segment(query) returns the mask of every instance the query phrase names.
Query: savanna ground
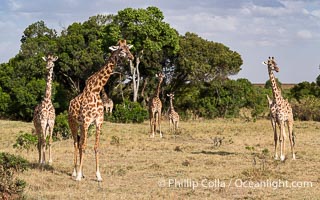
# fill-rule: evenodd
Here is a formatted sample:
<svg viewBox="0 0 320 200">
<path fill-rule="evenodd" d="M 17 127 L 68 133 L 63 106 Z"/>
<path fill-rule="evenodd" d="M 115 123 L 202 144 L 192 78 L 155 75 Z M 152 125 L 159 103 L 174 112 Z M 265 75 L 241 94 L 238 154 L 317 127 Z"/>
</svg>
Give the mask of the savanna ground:
<svg viewBox="0 0 320 200">
<path fill-rule="evenodd" d="M 273 135 L 270 120 L 259 120 L 255 122 L 246 122 L 240 119 L 219 119 L 211 120 L 181 122 L 179 131 L 176 135 L 169 133 L 168 120 L 162 123 L 164 138 L 160 139 L 158 133 L 154 139 L 148 137 L 149 127 L 148 122 L 141 124 L 117 124 L 108 122 L 104 122 L 100 143 L 100 169 L 102 174 L 103 182 L 95 182 L 94 136 L 89 137 L 84 164 L 84 171 L 85 177 L 81 182 L 77 182 L 71 177 L 73 158 L 73 143 L 71 139 L 55 142 L 53 146 L 53 164 L 42 169 L 35 167 L 17 175 L 28 183 L 24 193 L 25 199 L 316 199 L 320 197 L 320 151 L 319 147 L 320 141 L 319 134 L 320 122 L 295 122 L 296 144 L 296 160 L 292 161 L 288 139 L 286 143 L 286 162 L 281 162 L 273 159 Z M 16 150 L 12 147 L 20 131 L 31 132 L 32 123 L 28 123 L 9 121 L 0 121 L 1 132 L 0 143 L 0 150 L 21 156 L 33 163 L 37 162 L 38 155 L 36 149 L 28 152 Z M 212 141 L 215 137 L 224 138 L 221 145 L 214 146 Z"/>
</svg>

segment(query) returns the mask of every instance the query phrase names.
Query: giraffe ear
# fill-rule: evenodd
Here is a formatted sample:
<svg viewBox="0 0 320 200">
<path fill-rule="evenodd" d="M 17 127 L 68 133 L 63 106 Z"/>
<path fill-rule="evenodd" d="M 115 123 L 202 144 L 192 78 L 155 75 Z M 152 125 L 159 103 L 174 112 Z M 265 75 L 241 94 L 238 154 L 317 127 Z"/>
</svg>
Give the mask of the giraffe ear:
<svg viewBox="0 0 320 200">
<path fill-rule="evenodd" d="M 134 46 L 130 44 L 129 44 L 126 46 L 130 49 Z"/>
<path fill-rule="evenodd" d="M 58 60 L 58 56 L 56 56 L 53 58 L 53 62 L 56 62 L 54 61 Z"/>
<path fill-rule="evenodd" d="M 46 61 L 47 61 L 46 57 L 42 57 L 43 60 Z"/>
<path fill-rule="evenodd" d="M 115 51 L 119 49 L 119 46 L 111 46 L 108 48 L 112 51 Z"/>
<path fill-rule="evenodd" d="M 267 64 L 265 61 L 261 63 L 264 65 L 268 65 Z"/>
<path fill-rule="evenodd" d="M 168 97 L 171 95 L 167 94 Z"/>
</svg>

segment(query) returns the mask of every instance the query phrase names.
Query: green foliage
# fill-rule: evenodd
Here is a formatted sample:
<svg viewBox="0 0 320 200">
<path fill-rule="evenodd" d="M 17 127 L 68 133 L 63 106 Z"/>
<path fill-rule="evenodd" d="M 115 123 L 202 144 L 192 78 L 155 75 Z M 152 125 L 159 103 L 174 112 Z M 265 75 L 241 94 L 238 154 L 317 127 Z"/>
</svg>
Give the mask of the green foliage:
<svg viewBox="0 0 320 200">
<path fill-rule="evenodd" d="M 294 100 L 291 102 L 294 116 L 295 119 L 304 120 L 309 120 L 320 121 L 320 111 L 319 113 L 320 107 L 320 99 L 315 97 L 311 95 L 303 97 L 300 101 Z"/>
<path fill-rule="evenodd" d="M 112 136 L 110 143 L 110 145 L 117 145 L 117 147 L 120 143 L 120 138 L 116 136 Z"/>
<path fill-rule="evenodd" d="M 115 110 L 113 114 L 114 119 L 113 120 L 114 122 L 123 123 L 142 123 L 147 117 L 148 111 L 143 108 L 142 108 L 140 104 L 136 102 L 133 102 L 126 100 L 121 104 L 118 104 L 116 105 Z"/>
<path fill-rule="evenodd" d="M 33 149 L 33 147 L 36 147 L 38 142 L 38 137 L 35 135 L 28 133 L 23 133 L 21 130 L 20 134 L 22 134 L 16 139 L 16 143 L 13 146 L 13 148 L 16 148 L 22 150 L 26 149 L 27 151 L 28 153 L 30 149 Z"/>
<path fill-rule="evenodd" d="M 66 110 L 65 112 L 61 113 L 60 114 L 56 116 L 55 123 L 54 127 L 53 134 L 55 137 L 60 137 L 60 136 L 65 139 L 72 137 L 71 135 L 71 131 L 69 127 L 68 120 L 68 114 Z"/>
<path fill-rule="evenodd" d="M 256 149 L 252 146 L 246 146 L 245 149 L 250 151 L 254 151 Z"/>
<path fill-rule="evenodd" d="M 197 113 L 201 117 L 209 118 L 222 117 L 238 117 L 241 108 L 250 108 L 252 111 L 251 115 L 254 117 L 257 117 L 263 113 L 267 107 L 266 97 L 265 95 L 266 91 L 263 89 L 254 87 L 248 80 L 244 79 L 240 79 L 236 80 L 213 81 L 209 83 L 204 83 L 199 87 L 191 86 L 183 91 L 183 95 L 176 94 L 182 97 L 176 100 L 176 105 L 185 109 L 182 110 L 193 110 L 193 113 Z"/>
<path fill-rule="evenodd" d="M 240 54 L 236 52 L 231 50 L 226 46 L 220 43 L 208 41 L 204 39 L 193 33 L 188 32 L 184 36 L 180 37 L 180 50 L 177 57 L 176 62 L 176 80 L 174 80 L 178 82 L 177 87 L 186 82 L 196 83 L 199 82 L 209 82 L 215 80 L 222 80 L 226 79 L 229 75 L 233 75 L 238 73 L 241 69 L 242 61 Z"/>
<path fill-rule="evenodd" d="M 316 82 L 319 87 L 320 87 L 320 75 L 316 78 Z"/>
<path fill-rule="evenodd" d="M 50 52 L 59 57 L 55 65 L 52 98 L 55 109 L 56 107 L 57 120 L 54 132 L 54 136 L 70 137 L 67 121 L 66 113 L 58 114 L 68 109 L 70 99 L 81 92 L 85 85 L 86 79 L 105 64 L 105 60 L 110 54 L 109 46 L 114 45 L 120 39 L 125 39 L 134 46 L 131 50 L 138 62 L 131 63 L 130 70 L 127 62 L 119 63 L 115 71 L 119 72 L 112 76 L 105 87 L 116 101 L 132 98 L 136 101 L 143 101 L 154 92 L 157 82 L 154 78 L 155 73 L 161 71 L 166 74 L 162 87 L 160 97 L 168 91 L 176 91 L 175 106 L 183 118 L 187 118 L 190 113 L 206 118 L 223 117 L 237 117 L 242 108 L 251 111 L 252 117 L 256 118 L 262 115 L 267 109 L 266 93 L 271 95 L 270 81 L 266 82 L 265 88 L 256 88 L 246 79 L 229 80 L 228 76 L 236 74 L 240 71 L 243 62 L 240 54 L 221 43 L 206 40 L 193 33 L 188 32 L 183 36 L 179 36 L 179 33 L 164 21 L 165 17 L 160 9 L 153 7 L 141 9 L 128 8 L 121 10 L 115 15 L 99 15 L 93 16 L 83 23 L 73 23 L 59 34 L 53 29 L 48 28 L 43 20 L 30 25 L 23 31 L 19 53 L 7 63 L 0 64 L 0 118 L 7 118 L 31 121 L 33 116 L 34 107 L 42 100 L 45 89 L 45 62 L 40 58 Z M 289 99 L 295 99 L 296 117 L 304 119 L 318 119 L 314 113 L 311 117 L 302 116 L 301 112 L 313 113 L 317 107 L 310 96 L 320 98 L 320 75 L 315 83 L 302 82 L 290 90 Z M 127 101 L 115 108 L 115 115 L 107 117 L 116 122 L 132 122 L 139 123 L 145 119 L 147 114 L 139 105 L 132 105 Z M 143 89 L 143 97 L 138 98 L 138 91 Z M 135 81 L 137 87 L 131 87 Z M 118 77 L 121 72 L 121 81 Z M 144 86 L 137 83 L 146 83 Z M 277 80 L 278 86 L 282 84 Z M 310 105 L 306 104 L 311 101 Z M 312 104 L 314 108 L 310 108 Z"/>
<path fill-rule="evenodd" d="M 312 83 L 306 82 L 301 82 L 293 87 L 290 91 L 290 96 L 291 96 L 297 100 L 299 101 L 304 98 L 308 96 L 320 97 L 320 86 L 313 82 Z"/>
<path fill-rule="evenodd" d="M 16 156 L 8 153 L 2 152 L 0 154 L 0 166 L 3 166 L 5 170 L 10 169 L 12 169 L 17 172 L 21 172 L 25 171 L 30 167 L 30 163 L 25 159 L 19 156 Z"/>
<path fill-rule="evenodd" d="M 4 93 L 1 87 L 0 88 L 0 116 L 6 116 L 6 114 L 8 111 L 10 103 L 11 102 L 10 95 L 5 92 Z"/>
<path fill-rule="evenodd" d="M 0 198 L 3 199 L 17 199 L 22 196 L 23 191 L 26 186 L 26 182 L 22 180 L 14 178 L 14 173 L 17 172 L 22 172 L 26 170 L 30 167 L 30 163 L 26 160 L 19 156 L 15 156 L 8 153 L 5 153 L 1 152 L 0 155 Z"/>
</svg>

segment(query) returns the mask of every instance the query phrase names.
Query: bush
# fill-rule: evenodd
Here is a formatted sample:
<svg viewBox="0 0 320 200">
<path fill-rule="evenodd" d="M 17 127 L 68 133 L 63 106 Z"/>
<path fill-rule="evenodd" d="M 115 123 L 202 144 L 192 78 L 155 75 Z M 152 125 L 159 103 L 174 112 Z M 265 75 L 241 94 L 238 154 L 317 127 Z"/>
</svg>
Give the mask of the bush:
<svg viewBox="0 0 320 200">
<path fill-rule="evenodd" d="M 16 179 L 14 177 L 14 172 L 22 172 L 26 170 L 30 167 L 30 163 L 26 160 L 19 156 L 15 156 L 7 153 L 0 153 L 0 198 L 3 199 L 17 199 L 21 198 L 23 191 L 26 186 L 26 182 L 24 180 Z"/>
<path fill-rule="evenodd" d="M 148 116 L 148 111 L 141 107 L 141 105 L 137 102 L 133 102 L 126 100 L 121 104 L 117 104 L 114 112 L 112 121 L 120 123 L 142 123 Z"/>
<path fill-rule="evenodd" d="M 63 111 L 65 112 L 61 113 L 57 116 L 56 116 L 54 129 L 53 132 L 54 137 L 60 137 L 60 136 L 65 139 L 67 139 L 71 137 L 71 131 L 69 127 L 68 120 L 68 115 L 67 111 Z"/>
<path fill-rule="evenodd" d="M 8 153 L 5 153 L 1 152 L 0 155 L 0 166 L 4 166 L 2 167 L 6 170 L 8 169 L 12 169 L 18 172 L 22 172 L 26 170 L 30 167 L 30 163 L 26 160 L 23 158 L 19 156 L 15 156 Z"/>
<path fill-rule="evenodd" d="M 296 119 L 302 120 L 305 121 L 312 120 L 316 121 L 320 121 L 320 111 L 319 113 L 320 107 L 320 99 L 310 95 L 303 98 L 299 101 L 293 101 L 292 103 L 292 107 L 295 120 Z"/>
<path fill-rule="evenodd" d="M 22 150 L 26 149 L 27 151 L 27 152 L 34 147 L 38 146 L 37 145 L 38 139 L 36 135 L 33 135 L 29 133 L 24 133 L 21 131 L 20 130 L 20 134 L 23 134 L 17 137 L 16 142 L 13 146 L 13 148 L 16 148 Z"/>
</svg>

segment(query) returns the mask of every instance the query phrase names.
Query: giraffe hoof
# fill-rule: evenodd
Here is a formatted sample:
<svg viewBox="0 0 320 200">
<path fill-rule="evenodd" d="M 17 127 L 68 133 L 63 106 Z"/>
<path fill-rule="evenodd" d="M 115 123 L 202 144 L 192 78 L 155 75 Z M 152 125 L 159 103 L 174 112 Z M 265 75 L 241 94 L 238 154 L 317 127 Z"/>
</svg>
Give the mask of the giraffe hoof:
<svg viewBox="0 0 320 200">
<path fill-rule="evenodd" d="M 296 157 L 294 153 L 292 159 L 292 160 L 296 160 Z"/>
<path fill-rule="evenodd" d="M 98 172 L 96 173 L 97 181 L 100 182 L 102 181 L 102 178 L 100 172 Z"/>
<path fill-rule="evenodd" d="M 81 181 L 82 177 L 83 177 L 82 173 L 78 173 L 75 180 L 77 181 Z"/>
<path fill-rule="evenodd" d="M 72 174 L 72 177 L 76 177 L 77 175 L 77 173 L 75 169 Z"/>
</svg>

